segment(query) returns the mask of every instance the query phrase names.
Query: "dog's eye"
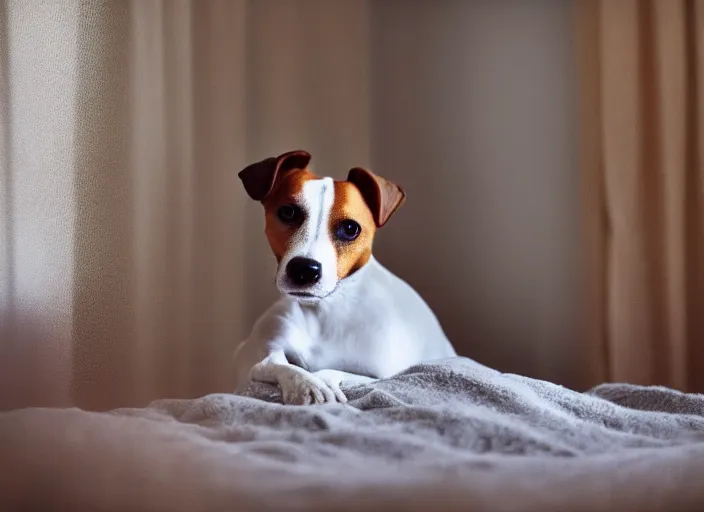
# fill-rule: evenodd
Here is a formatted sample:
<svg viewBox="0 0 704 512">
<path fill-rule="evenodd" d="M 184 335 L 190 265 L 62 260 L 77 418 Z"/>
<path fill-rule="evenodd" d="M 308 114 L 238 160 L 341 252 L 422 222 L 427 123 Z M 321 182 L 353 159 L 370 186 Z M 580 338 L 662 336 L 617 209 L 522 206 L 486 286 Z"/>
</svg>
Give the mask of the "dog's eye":
<svg viewBox="0 0 704 512">
<path fill-rule="evenodd" d="M 290 205 L 284 205 L 279 208 L 277 214 L 281 221 L 287 224 L 291 224 L 297 222 L 300 218 L 302 214 L 301 210 L 297 206 L 288 204 Z"/>
<path fill-rule="evenodd" d="M 360 225 L 356 222 L 352 220 L 342 220 L 338 225 L 335 231 L 335 235 L 339 240 L 344 241 L 352 241 L 356 239 L 359 235 L 361 231 Z"/>
</svg>

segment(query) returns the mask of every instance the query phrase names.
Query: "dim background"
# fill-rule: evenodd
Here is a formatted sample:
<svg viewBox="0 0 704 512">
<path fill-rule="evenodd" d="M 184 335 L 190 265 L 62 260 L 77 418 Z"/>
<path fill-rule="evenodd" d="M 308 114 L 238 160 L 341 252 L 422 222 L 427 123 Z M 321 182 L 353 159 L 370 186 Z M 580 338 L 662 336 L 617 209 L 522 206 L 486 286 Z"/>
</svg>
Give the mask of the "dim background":
<svg viewBox="0 0 704 512">
<path fill-rule="evenodd" d="M 313 153 L 313 171 L 342 179 L 350 167 L 365 166 L 405 187 L 409 201 L 376 236 L 375 253 L 380 261 L 416 288 L 432 307 L 459 353 L 494 368 L 584 389 L 614 375 L 596 372 L 594 361 L 603 355 L 589 320 L 583 178 L 580 172 L 579 89 L 574 2 L 562 0 L 442 1 L 150 1 L 3 0 L 0 4 L 0 330 L 0 406 L 69 405 L 100 409 L 145 403 L 160 396 L 189 397 L 232 390 L 231 353 L 276 295 L 273 283 L 274 262 L 264 238 L 262 207 L 247 199 L 236 173 L 249 163 L 296 148 Z"/>
</svg>

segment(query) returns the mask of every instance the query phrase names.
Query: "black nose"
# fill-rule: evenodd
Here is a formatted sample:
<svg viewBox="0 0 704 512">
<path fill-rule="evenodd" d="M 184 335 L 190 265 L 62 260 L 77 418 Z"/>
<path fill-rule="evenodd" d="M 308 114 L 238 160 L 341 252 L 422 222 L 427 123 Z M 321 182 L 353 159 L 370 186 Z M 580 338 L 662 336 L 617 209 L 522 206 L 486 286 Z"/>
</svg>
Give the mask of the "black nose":
<svg viewBox="0 0 704 512">
<path fill-rule="evenodd" d="M 320 263 L 312 259 L 301 257 L 295 257 L 289 261 L 286 268 L 287 274 L 292 283 L 298 286 L 312 285 L 320 280 L 321 276 L 322 267 Z"/>
</svg>

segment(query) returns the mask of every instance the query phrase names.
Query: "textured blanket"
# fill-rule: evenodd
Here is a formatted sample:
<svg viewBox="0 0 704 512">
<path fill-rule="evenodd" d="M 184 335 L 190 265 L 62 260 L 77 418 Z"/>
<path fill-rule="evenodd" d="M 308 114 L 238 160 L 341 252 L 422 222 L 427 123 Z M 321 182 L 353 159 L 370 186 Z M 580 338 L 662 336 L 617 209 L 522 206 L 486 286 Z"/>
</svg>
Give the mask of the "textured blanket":
<svg viewBox="0 0 704 512">
<path fill-rule="evenodd" d="M 299 407 L 281 405 L 277 388 L 265 385 L 250 386 L 242 395 L 214 394 L 195 400 L 161 400 L 144 409 L 123 409 L 100 414 L 73 409 L 29 409 L 0 414 L 0 510 L 191 511 L 388 510 L 500 510 L 552 511 L 701 510 L 704 505 L 704 395 L 683 394 L 666 388 L 607 384 L 582 394 L 542 381 L 500 373 L 462 357 L 414 367 L 390 379 L 346 389 L 350 404 Z"/>
</svg>

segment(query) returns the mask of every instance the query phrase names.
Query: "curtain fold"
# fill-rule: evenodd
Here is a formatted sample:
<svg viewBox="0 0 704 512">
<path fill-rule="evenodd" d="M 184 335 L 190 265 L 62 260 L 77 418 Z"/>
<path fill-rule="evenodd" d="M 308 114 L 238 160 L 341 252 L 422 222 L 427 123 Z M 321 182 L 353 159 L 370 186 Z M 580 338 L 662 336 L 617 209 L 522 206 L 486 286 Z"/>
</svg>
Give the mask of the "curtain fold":
<svg viewBox="0 0 704 512">
<path fill-rule="evenodd" d="M 696 0 L 607 0 L 579 2 L 577 12 L 580 51 L 583 201 L 589 261 L 590 332 L 594 365 L 602 379 L 664 385 L 690 390 L 704 391 L 704 379 L 698 369 L 704 355 L 702 254 L 702 177 L 704 73 L 704 45 L 703 2 Z"/>
</svg>

